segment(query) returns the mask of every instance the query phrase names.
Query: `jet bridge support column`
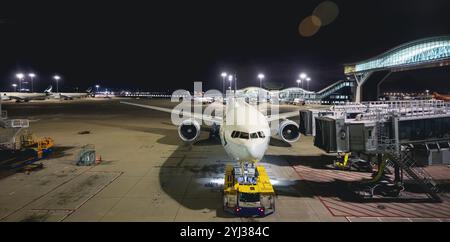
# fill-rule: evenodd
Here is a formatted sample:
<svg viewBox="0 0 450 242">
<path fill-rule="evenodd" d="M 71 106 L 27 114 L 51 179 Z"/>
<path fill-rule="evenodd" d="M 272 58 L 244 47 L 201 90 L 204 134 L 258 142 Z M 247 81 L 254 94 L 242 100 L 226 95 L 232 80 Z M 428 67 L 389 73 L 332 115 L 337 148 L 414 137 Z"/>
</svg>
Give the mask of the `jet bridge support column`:
<svg viewBox="0 0 450 242">
<path fill-rule="evenodd" d="M 399 130 L 398 119 L 399 121 L 398 117 L 393 116 L 392 121 L 394 136 L 395 151 L 396 156 L 400 156 L 400 150 L 399 135 L 398 128 Z M 394 170 L 395 178 L 394 182 L 399 183 L 397 182 L 402 182 L 401 176 L 400 173 L 400 168 L 398 164 L 396 162 L 394 166 L 395 172 Z"/>
<path fill-rule="evenodd" d="M 363 102 L 362 101 L 362 88 L 364 84 L 367 80 L 372 74 L 374 72 L 369 72 L 365 73 L 359 74 L 354 74 L 354 75 L 356 82 L 356 89 L 355 98 L 354 102 L 359 103 Z"/>
</svg>

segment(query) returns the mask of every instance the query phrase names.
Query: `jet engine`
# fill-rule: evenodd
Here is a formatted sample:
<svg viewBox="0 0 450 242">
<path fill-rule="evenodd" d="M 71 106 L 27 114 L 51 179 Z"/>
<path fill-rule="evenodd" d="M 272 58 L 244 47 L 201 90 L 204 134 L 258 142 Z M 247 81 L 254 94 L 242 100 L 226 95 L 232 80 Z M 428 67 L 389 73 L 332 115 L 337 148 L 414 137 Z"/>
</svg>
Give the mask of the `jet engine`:
<svg viewBox="0 0 450 242">
<path fill-rule="evenodd" d="M 186 142 L 191 142 L 196 140 L 200 134 L 201 130 L 200 128 L 200 124 L 197 121 L 188 119 L 182 122 L 178 129 L 178 132 L 181 139 Z"/>
<path fill-rule="evenodd" d="M 282 140 L 289 143 L 296 142 L 300 137 L 300 133 L 298 124 L 291 120 L 285 120 L 283 121 L 282 121 L 279 127 L 278 133 Z"/>
</svg>

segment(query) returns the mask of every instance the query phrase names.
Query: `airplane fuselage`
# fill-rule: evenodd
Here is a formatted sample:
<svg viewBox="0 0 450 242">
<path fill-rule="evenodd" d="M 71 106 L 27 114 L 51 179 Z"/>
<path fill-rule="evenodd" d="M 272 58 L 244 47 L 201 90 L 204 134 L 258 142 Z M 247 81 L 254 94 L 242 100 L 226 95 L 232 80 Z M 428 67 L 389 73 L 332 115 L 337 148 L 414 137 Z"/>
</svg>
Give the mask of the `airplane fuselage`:
<svg viewBox="0 0 450 242">
<path fill-rule="evenodd" d="M 26 101 L 33 100 L 44 99 L 48 96 L 47 95 L 46 93 L 35 93 L 17 92 L 1 92 L 1 96 L 2 100 L 9 100 L 14 99 L 18 101 Z"/>
</svg>

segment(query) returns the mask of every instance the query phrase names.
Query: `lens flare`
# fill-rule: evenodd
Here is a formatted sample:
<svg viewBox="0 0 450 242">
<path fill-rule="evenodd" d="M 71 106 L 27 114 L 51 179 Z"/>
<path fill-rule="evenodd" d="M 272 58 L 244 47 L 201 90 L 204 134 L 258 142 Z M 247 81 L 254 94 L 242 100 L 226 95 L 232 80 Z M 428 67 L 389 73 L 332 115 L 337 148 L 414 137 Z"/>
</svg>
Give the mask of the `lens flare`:
<svg viewBox="0 0 450 242">
<path fill-rule="evenodd" d="M 321 25 L 321 20 L 317 17 L 313 15 L 305 18 L 299 25 L 299 32 L 301 36 L 306 37 L 310 37 L 317 33 L 319 30 L 322 24 Z"/>
<path fill-rule="evenodd" d="M 316 7 L 314 11 L 313 10 L 313 15 L 320 19 L 322 27 L 323 26 L 325 26 L 331 23 L 338 17 L 339 11 L 337 4 L 331 1 L 324 1 Z"/>
</svg>

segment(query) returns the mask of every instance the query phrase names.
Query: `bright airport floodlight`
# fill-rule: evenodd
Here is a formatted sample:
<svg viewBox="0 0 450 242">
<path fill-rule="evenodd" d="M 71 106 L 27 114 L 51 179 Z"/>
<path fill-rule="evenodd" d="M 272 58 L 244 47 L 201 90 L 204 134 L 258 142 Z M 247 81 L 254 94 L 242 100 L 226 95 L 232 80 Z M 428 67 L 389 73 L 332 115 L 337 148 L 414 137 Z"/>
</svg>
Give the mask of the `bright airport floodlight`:
<svg viewBox="0 0 450 242">
<path fill-rule="evenodd" d="M 221 73 L 221 75 L 223 78 L 227 77 L 227 73 L 226 72 L 222 72 L 224 73 Z"/>
<path fill-rule="evenodd" d="M 228 79 L 230 82 L 233 81 L 233 77 L 234 76 L 230 75 L 229 74 Z"/>
<path fill-rule="evenodd" d="M 260 79 L 264 79 L 265 78 L 264 74 L 259 74 L 258 77 Z"/>
<path fill-rule="evenodd" d="M 309 77 L 305 80 L 309 82 L 310 80 L 311 82 L 311 77 L 310 79 Z"/>
<path fill-rule="evenodd" d="M 24 78 L 24 74 L 23 73 L 20 73 L 16 74 L 16 77 L 19 79 L 23 79 Z"/>
<path fill-rule="evenodd" d="M 60 81 L 60 76 L 56 75 L 53 77 L 53 78 L 58 81 L 59 79 Z"/>
<path fill-rule="evenodd" d="M 299 80 L 296 81 L 299 85 L 301 82 L 300 78 Z"/>
<path fill-rule="evenodd" d="M 300 76 L 301 79 L 303 79 L 307 78 L 307 75 L 305 73 L 301 73 Z"/>
<path fill-rule="evenodd" d="M 28 75 L 30 78 L 34 78 L 36 75 L 33 73 L 29 73 Z"/>
</svg>

